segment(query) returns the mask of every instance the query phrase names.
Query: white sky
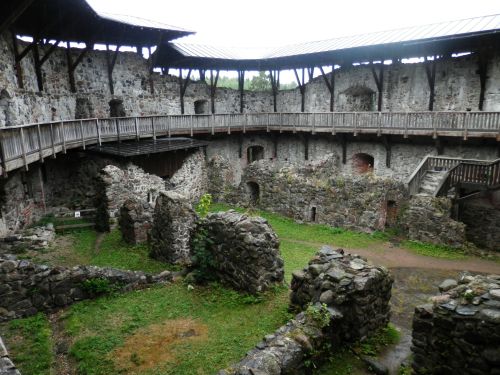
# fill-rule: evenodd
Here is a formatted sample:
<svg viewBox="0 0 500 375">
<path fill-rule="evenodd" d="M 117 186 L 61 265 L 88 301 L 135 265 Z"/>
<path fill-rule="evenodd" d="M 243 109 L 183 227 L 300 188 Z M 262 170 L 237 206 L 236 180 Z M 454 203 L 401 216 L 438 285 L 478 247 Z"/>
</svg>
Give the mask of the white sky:
<svg viewBox="0 0 500 375">
<path fill-rule="evenodd" d="M 256 48 L 280 46 L 300 42 L 326 39 L 342 36 L 472 17 L 500 13 L 500 0 L 312 0 L 306 1 L 284 0 L 195 0 L 87 0 L 94 8 L 110 13 L 131 15 L 161 22 L 195 31 L 196 35 L 180 39 L 184 42 L 226 46 L 240 46 Z"/>
</svg>

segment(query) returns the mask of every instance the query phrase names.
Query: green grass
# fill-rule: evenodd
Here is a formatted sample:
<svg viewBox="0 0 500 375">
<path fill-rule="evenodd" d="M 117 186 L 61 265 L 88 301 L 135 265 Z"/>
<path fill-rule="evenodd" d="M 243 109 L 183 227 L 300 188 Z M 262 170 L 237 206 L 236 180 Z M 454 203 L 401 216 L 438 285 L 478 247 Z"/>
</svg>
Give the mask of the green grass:
<svg viewBox="0 0 500 375">
<path fill-rule="evenodd" d="M 466 259 L 467 257 L 462 250 L 446 246 L 424 243 L 417 241 L 405 240 L 407 241 L 403 241 L 402 246 L 407 249 L 420 255 L 438 258 L 449 259 Z"/>
<path fill-rule="evenodd" d="M 268 212 L 260 210 L 254 210 L 250 211 L 240 208 L 233 207 L 228 205 L 218 203 L 212 205 L 211 211 L 224 211 L 230 209 L 234 209 L 239 212 L 245 212 L 251 215 L 256 215 L 265 217 L 276 232 L 281 240 L 313 243 L 318 244 L 318 249 L 321 244 L 331 244 L 340 247 L 349 247 L 353 248 L 360 247 L 367 247 L 374 244 L 381 244 L 389 238 L 383 233 L 377 232 L 371 234 L 352 231 L 340 228 L 336 228 L 326 225 L 316 224 L 298 223 L 291 219 L 278 214 Z"/>
<path fill-rule="evenodd" d="M 264 294 L 260 299 L 250 298 L 214 284 L 207 287 L 197 287 L 190 292 L 185 285 L 178 283 L 167 287 L 159 286 L 147 290 L 137 291 L 114 297 L 104 297 L 98 300 L 82 302 L 69 308 L 66 323 L 67 331 L 75 340 L 70 353 L 77 361 L 79 374 L 104 374 L 117 373 L 118 370 L 112 360 L 112 349 L 123 345 L 125 338 L 143 327 L 173 319 L 186 318 L 194 319 L 209 328 L 206 340 L 199 342 L 184 342 L 170 348 L 176 357 L 172 361 L 161 364 L 147 373 L 156 374 L 211 374 L 244 356 L 245 352 L 254 346 L 264 335 L 273 331 L 290 318 L 287 312 L 288 300 L 288 292 L 284 287 Z M 133 358 L 139 362 L 142 358 Z"/>
<path fill-rule="evenodd" d="M 20 370 L 22 374 L 41 375 L 50 373 L 52 358 L 52 346 L 50 325 L 45 315 L 40 313 L 28 318 L 14 320 L 4 324 L 0 328 L 1 335 L 8 344 L 8 348 L 13 361 Z"/>
</svg>

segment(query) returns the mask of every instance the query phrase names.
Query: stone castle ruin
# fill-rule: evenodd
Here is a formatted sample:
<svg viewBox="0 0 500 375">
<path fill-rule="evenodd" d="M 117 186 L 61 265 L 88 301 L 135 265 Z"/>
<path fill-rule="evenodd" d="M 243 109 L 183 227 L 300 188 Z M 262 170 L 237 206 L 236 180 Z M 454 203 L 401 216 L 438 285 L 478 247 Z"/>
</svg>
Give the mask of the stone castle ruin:
<svg viewBox="0 0 500 375">
<path fill-rule="evenodd" d="M 53 310 L 93 296 L 80 288 L 82 280 L 98 277 L 118 282 L 122 291 L 172 280 L 171 273 L 152 275 L 86 267 L 52 269 L 8 256 L 18 246 L 44 246 L 54 237 L 53 228 L 27 229 L 47 214 L 94 212 L 96 229 L 106 231 L 119 224 L 124 239 L 131 244 L 148 244 L 151 256 L 168 263 L 193 267 L 193 240 L 201 230 L 210 240 L 208 250 L 213 257 L 212 271 L 217 280 L 237 290 L 255 294 L 284 283 L 284 267 L 277 236 L 266 221 L 231 211 L 200 218 L 192 207 L 208 192 L 216 202 L 272 211 L 303 223 L 315 223 L 364 232 L 394 230 L 407 239 L 459 249 L 477 247 L 495 253 L 500 247 L 500 15 L 376 33 L 370 46 L 349 38 L 274 49 L 248 59 L 215 51 L 207 54 L 202 47 L 175 41 L 193 32 L 181 28 L 101 14 L 83 0 L 49 1 L 3 0 L 0 11 L 0 321 Z M 385 269 L 342 251 L 324 247 L 305 269 L 293 274 L 291 305 L 299 310 L 296 318 L 257 345 L 241 362 L 220 374 L 287 374 L 318 345 L 327 342 L 344 343 L 363 338 L 388 323 L 392 276 Z M 421 373 L 473 368 L 477 374 L 498 373 L 498 336 L 483 339 L 487 332 L 498 331 L 498 276 L 467 277 L 428 306 L 417 307 L 414 320 L 414 371 Z M 308 305 L 321 309 L 324 303 L 336 332 L 319 329 L 307 319 Z M 259 70 L 268 73 L 270 90 L 252 92 L 244 87 L 245 72 Z M 232 70 L 238 72 L 238 89 L 217 86 L 220 70 Z M 279 71 L 294 70 L 297 88 L 280 90 Z M 0 339 L 0 373 L 17 373 Z M 60 12 L 79 20 L 81 27 L 65 28 Z M 39 295 L 29 295 L 23 284 L 41 288 Z M 290 339 L 300 330 L 308 333 L 298 340 Z M 40 30 L 38 20 L 55 27 Z M 445 344 L 449 352 L 437 355 Z"/>
</svg>

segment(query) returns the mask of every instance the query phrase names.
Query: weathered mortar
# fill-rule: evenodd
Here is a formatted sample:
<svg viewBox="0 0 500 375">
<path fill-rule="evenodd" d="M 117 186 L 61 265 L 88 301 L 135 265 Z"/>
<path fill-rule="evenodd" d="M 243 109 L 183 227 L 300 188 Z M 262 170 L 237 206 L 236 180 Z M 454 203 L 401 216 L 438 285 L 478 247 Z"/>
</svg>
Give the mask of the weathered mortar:
<svg viewBox="0 0 500 375">
<path fill-rule="evenodd" d="M 0 321 L 8 320 L 32 315 L 40 311 L 47 311 L 66 306 L 80 300 L 96 297 L 96 293 L 84 285 L 86 280 L 94 280 L 99 279 L 108 281 L 110 286 L 114 285 L 121 290 L 129 290 L 154 283 L 170 281 L 172 277 L 171 273 L 167 271 L 155 276 L 136 271 L 126 271 L 90 266 L 79 266 L 71 268 L 57 267 L 51 267 L 44 265 L 38 265 L 26 260 L 17 260 L 13 257 L 5 256 L 0 259 Z"/>
<path fill-rule="evenodd" d="M 433 298 L 431 304 L 419 306 L 415 310 L 412 335 L 413 341 L 413 368 L 416 374 L 472 374 L 476 375 L 491 374 L 500 374 L 500 275 L 479 276 L 472 276 L 465 274 L 460 277 L 458 283 L 454 280 L 445 280 L 439 288 L 444 293 Z"/>
</svg>

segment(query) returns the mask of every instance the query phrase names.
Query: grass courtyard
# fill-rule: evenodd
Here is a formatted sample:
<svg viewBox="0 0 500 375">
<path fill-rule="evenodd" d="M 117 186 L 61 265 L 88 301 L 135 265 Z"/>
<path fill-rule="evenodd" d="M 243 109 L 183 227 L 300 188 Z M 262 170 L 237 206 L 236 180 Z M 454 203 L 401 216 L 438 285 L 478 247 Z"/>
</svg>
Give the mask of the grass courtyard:
<svg viewBox="0 0 500 375">
<path fill-rule="evenodd" d="M 278 287 L 257 297 L 242 295 L 216 284 L 191 288 L 180 280 L 172 284 L 121 294 L 115 294 L 76 304 L 50 317 L 40 314 L 29 318 L 15 320 L 0 326 L 0 334 L 6 342 L 15 362 L 23 374 L 58 374 L 65 368 L 79 374 L 213 374 L 237 361 L 265 335 L 273 331 L 292 317 L 288 312 L 288 287 Z M 88 264 L 157 273 L 167 268 L 164 264 L 148 258 L 146 246 L 131 246 L 124 243 L 118 230 L 102 235 L 88 229 L 58 237 L 54 248 L 42 253 L 28 254 L 34 261 L 67 266 Z M 320 225 L 299 224 L 281 216 L 264 212 L 255 212 L 268 219 L 281 240 L 281 252 L 285 261 L 286 281 L 290 281 L 292 271 L 302 268 L 323 243 L 352 249 L 375 248 L 387 242 L 389 235 L 382 233 L 358 233 Z M 364 373 L 361 361 L 350 350 L 343 350 L 334 355 L 329 362 L 314 373 L 327 375 Z M 397 330 L 389 327 L 373 340 L 354 349 L 360 353 L 373 354 L 398 340 Z M 465 257 L 446 249 L 412 243 L 409 250 L 439 257 L 455 259 Z M 213 205 L 212 210 L 225 210 L 227 206 Z"/>
</svg>

